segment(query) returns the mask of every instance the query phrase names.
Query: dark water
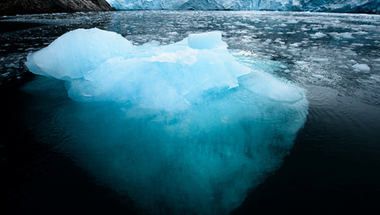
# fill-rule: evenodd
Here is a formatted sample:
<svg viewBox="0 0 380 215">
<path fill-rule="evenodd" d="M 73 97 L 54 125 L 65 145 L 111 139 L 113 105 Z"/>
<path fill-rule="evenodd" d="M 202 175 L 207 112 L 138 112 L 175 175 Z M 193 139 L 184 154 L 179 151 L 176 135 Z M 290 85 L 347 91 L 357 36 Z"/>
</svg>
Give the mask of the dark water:
<svg viewBox="0 0 380 215">
<path fill-rule="evenodd" d="M 20 88 L 35 78 L 32 74 L 28 73 L 23 63 L 27 54 L 46 46 L 63 33 L 78 28 L 96 27 L 117 32 L 137 44 L 156 40 L 164 44 L 176 42 L 186 37 L 189 33 L 219 30 L 224 32 L 223 39 L 228 43 L 231 50 L 242 50 L 259 60 L 273 60 L 281 63 L 275 68 L 268 68 L 268 72 L 292 81 L 308 90 L 309 112 L 305 126 L 299 131 L 293 147 L 279 169 L 267 177 L 265 181 L 249 193 L 242 205 L 231 213 L 238 214 L 293 212 L 298 214 L 311 213 L 366 213 L 377 209 L 380 191 L 380 97 L 379 93 L 380 71 L 380 18 L 376 16 L 361 15 L 296 13 L 218 12 L 115 12 L 112 13 L 60 14 L 9 17 L 1 20 L 2 32 L 0 36 L 0 64 L 1 78 L 0 93 L 1 141 L 0 146 L 1 196 L 3 200 L 0 209 L 2 214 L 79 214 L 88 213 L 139 214 L 132 201 L 109 188 L 99 185 L 90 173 L 78 167 L 76 163 L 49 144 L 67 138 L 60 133 L 41 139 L 34 134 L 35 129 L 29 122 L 42 120 L 47 114 L 43 111 L 31 113 L 30 105 L 37 99 Z M 356 64 L 369 66 L 370 71 L 354 69 Z M 57 106 L 72 100 L 55 101 Z"/>
</svg>

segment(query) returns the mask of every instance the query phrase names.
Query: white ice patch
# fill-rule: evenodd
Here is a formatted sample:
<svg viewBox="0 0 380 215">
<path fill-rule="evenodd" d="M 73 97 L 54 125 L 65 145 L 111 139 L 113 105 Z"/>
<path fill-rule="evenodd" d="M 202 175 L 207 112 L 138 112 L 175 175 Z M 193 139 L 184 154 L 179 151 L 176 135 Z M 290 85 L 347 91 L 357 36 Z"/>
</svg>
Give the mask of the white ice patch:
<svg viewBox="0 0 380 215">
<path fill-rule="evenodd" d="M 329 59 L 327 58 L 311 58 L 312 61 L 320 63 L 328 63 L 329 61 Z"/>
<path fill-rule="evenodd" d="M 343 39 L 341 38 L 346 39 L 354 39 L 354 38 L 351 33 L 346 32 L 342 33 L 332 32 L 333 33 L 329 33 L 329 34 L 337 39 Z"/>
<path fill-rule="evenodd" d="M 380 82 L 380 75 L 371 75 L 371 77 L 370 78 L 375 80 L 376 82 Z"/>
<path fill-rule="evenodd" d="M 183 63 L 188 65 L 189 66 L 190 66 L 197 62 L 197 59 L 198 51 L 190 48 L 186 48 L 185 50 L 179 50 L 175 52 L 169 52 L 171 53 L 164 52 L 166 53 L 160 53 L 159 55 L 150 57 L 150 58 L 145 59 L 149 62 L 153 62 L 157 61 L 158 62 Z"/>
<path fill-rule="evenodd" d="M 352 66 L 353 68 L 363 72 L 368 72 L 370 71 L 370 67 L 366 64 L 356 64 Z"/>
<path fill-rule="evenodd" d="M 66 33 L 52 43 L 46 48 L 28 56 L 27 66 L 33 73 L 41 75 L 51 76 L 58 79 L 71 78 L 69 79 L 81 78 L 88 72 L 99 67 L 103 63 L 107 60 L 119 56 L 127 56 L 133 51 L 134 45 L 120 35 L 112 32 L 102 31 L 98 29 L 91 29 L 87 30 L 81 29 L 80 29 Z"/>
<path fill-rule="evenodd" d="M 318 33 L 312 34 L 310 36 L 311 38 L 316 39 L 322 38 L 328 36 L 325 34 L 320 32 L 316 32 Z"/>
<path fill-rule="evenodd" d="M 314 74 L 311 76 L 317 79 L 323 79 L 324 77 L 324 76 L 316 74 Z"/>
<path fill-rule="evenodd" d="M 347 69 L 349 68 L 345 65 L 339 65 L 336 67 L 343 69 Z"/>
<path fill-rule="evenodd" d="M 222 41 L 221 36 L 221 32 L 215 31 L 216 32 L 212 32 L 204 34 L 193 34 L 189 35 L 188 40 L 188 45 L 190 48 L 197 49 L 226 49 L 227 45 L 227 44 Z"/>
</svg>

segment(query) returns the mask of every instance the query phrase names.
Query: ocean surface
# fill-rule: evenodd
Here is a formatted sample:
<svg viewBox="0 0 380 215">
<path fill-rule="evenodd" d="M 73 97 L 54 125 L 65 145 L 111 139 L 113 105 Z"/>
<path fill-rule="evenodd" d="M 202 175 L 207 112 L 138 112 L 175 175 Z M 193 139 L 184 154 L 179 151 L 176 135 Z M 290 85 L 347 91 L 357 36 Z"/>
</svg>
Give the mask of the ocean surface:
<svg viewBox="0 0 380 215">
<path fill-rule="evenodd" d="M 97 167 L 84 165 L 81 156 L 76 149 L 80 148 L 78 139 L 86 139 L 83 121 L 90 119 L 81 114 L 92 108 L 90 112 L 112 125 L 114 118 L 107 118 L 102 111 L 96 112 L 97 105 L 80 105 L 67 97 L 63 82 L 51 81 L 51 86 L 41 88 L 35 87 L 47 81 L 29 72 L 25 65 L 26 56 L 47 46 L 64 33 L 80 28 L 97 28 L 118 33 L 137 46 L 152 42 L 164 45 L 180 41 L 190 34 L 221 30 L 223 41 L 227 43 L 230 53 L 240 60 L 242 64 L 257 65 L 276 77 L 293 83 L 307 90 L 306 97 L 309 102 L 307 120 L 298 132 L 293 145 L 279 165 L 265 174 L 258 185 L 248 189 L 245 199 L 231 214 L 269 214 L 290 212 L 298 214 L 367 213 L 377 211 L 380 196 L 380 16 L 359 14 L 279 12 L 185 11 L 126 11 L 122 12 L 51 14 L 0 17 L 0 151 L 1 193 L 0 214 L 142 214 L 149 213 L 143 208 L 136 206 L 136 196 L 131 196 L 98 178 Z M 158 214 L 170 214 L 175 205 L 167 205 L 160 211 L 148 211 Z M 87 152 L 100 153 L 89 148 Z M 99 136 L 87 136 L 95 140 Z M 72 108 L 64 111 L 61 107 Z M 103 164 L 98 159 L 95 164 Z M 149 131 L 142 132 L 149 135 Z M 77 120 L 77 124 L 71 122 Z"/>
</svg>

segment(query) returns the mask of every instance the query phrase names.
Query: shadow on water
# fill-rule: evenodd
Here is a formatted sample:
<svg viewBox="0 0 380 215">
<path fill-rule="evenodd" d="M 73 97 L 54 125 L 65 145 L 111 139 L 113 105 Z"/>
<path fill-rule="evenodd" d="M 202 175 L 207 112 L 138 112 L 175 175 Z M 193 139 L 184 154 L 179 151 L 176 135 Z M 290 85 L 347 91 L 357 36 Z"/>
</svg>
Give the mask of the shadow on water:
<svg viewBox="0 0 380 215">
<path fill-rule="evenodd" d="M 22 30 L 26 29 L 31 28 L 37 27 L 44 26 L 44 24 L 35 23 L 19 22 L 0 22 L 0 34 L 3 33 L 15 31 Z"/>
<path fill-rule="evenodd" d="M 72 160 L 55 152 L 48 146 L 36 141 L 30 130 L 25 125 L 23 112 L 25 106 L 31 98 L 31 96 L 21 91 L 20 86 L 33 79 L 33 75 L 29 74 L 21 80 L 14 81 L 7 84 L 0 85 L 0 109 L 1 127 L 0 134 L 1 138 L 0 149 L 0 171 L 2 175 L 0 185 L 2 203 L 0 209 L 0 214 L 116 214 L 137 214 L 132 203 L 124 197 L 120 197 L 116 192 L 110 189 L 97 185 L 88 174 L 74 164 Z"/>
<path fill-rule="evenodd" d="M 377 210 L 379 199 L 380 160 L 378 156 L 380 149 L 379 141 L 380 135 L 380 125 L 377 120 L 380 116 L 379 108 L 371 106 L 346 98 L 340 98 L 332 89 L 312 87 L 309 93 L 310 109 L 304 128 L 300 130 L 290 155 L 286 157 L 282 166 L 253 191 L 249 194 L 244 203 L 231 214 L 271 214 L 280 213 L 306 214 L 367 213 Z M 335 106 L 340 107 L 334 111 L 328 109 Z M 326 116 L 321 118 L 322 114 Z"/>
<path fill-rule="evenodd" d="M 378 140 L 380 136 L 378 128 L 379 124 L 376 120 L 380 116 L 378 108 L 335 96 L 331 89 L 319 88 L 313 88 L 309 93 L 310 106 L 308 118 L 304 128 L 300 130 L 291 153 L 286 158 L 280 169 L 270 176 L 249 195 L 241 206 L 232 212 L 232 214 L 272 214 L 282 212 L 291 212 L 295 214 L 369 212 L 376 208 L 379 200 L 380 161 L 377 155 L 379 151 Z M 97 185 L 89 175 L 75 164 L 72 160 L 51 150 L 49 146 L 37 142 L 25 124 L 23 114 L 25 106 L 32 97 L 18 89 L 25 83 L 33 79 L 33 75 L 28 73 L 24 78 L 15 82 L 0 86 L 0 97 L 1 101 L 0 114 L 2 127 L 1 132 L 2 142 L 0 146 L 0 171 L 7 177 L 3 177 L 0 186 L 6 207 L 1 209 L 1 214 L 107 214 L 134 214 L 138 213 L 131 202 L 110 189 Z M 321 100 L 325 100 L 333 108 L 335 104 L 341 107 L 333 112 L 321 104 Z M 319 117 L 325 111 L 329 111 L 329 117 Z M 346 112 L 353 114 L 353 116 L 346 116 Z M 365 115 L 373 119 L 371 124 L 369 119 Z M 361 119 L 368 123 L 361 124 Z"/>
</svg>

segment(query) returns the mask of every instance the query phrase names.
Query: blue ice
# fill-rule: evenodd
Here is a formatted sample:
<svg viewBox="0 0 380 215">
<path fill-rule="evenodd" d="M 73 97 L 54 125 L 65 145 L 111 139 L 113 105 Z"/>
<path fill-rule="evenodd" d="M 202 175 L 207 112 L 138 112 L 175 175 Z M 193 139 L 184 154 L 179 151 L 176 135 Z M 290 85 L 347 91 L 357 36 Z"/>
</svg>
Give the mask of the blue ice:
<svg viewBox="0 0 380 215">
<path fill-rule="evenodd" d="M 304 90 L 296 85 L 260 70 L 258 65 L 242 64 L 230 54 L 220 32 L 192 34 L 178 43 L 163 46 L 152 43 L 136 46 L 117 33 L 94 29 L 80 29 L 66 33 L 47 47 L 28 56 L 26 64 L 30 71 L 38 75 L 35 81 L 26 86 L 25 90 L 43 99 L 39 100 L 41 108 L 49 109 L 54 117 L 41 124 L 41 136 L 51 137 L 50 132 L 57 133 L 57 129 L 69 139 L 59 147 L 80 166 L 94 176 L 98 182 L 133 200 L 134 204 L 145 213 L 160 214 L 227 214 L 243 202 L 249 190 L 254 188 L 264 180 L 267 174 L 276 170 L 291 147 L 298 131 L 306 120 L 308 105 Z M 68 95 L 73 102 L 65 101 Z M 65 88 L 68 94 L 62 93 Z"/>
</svg>

